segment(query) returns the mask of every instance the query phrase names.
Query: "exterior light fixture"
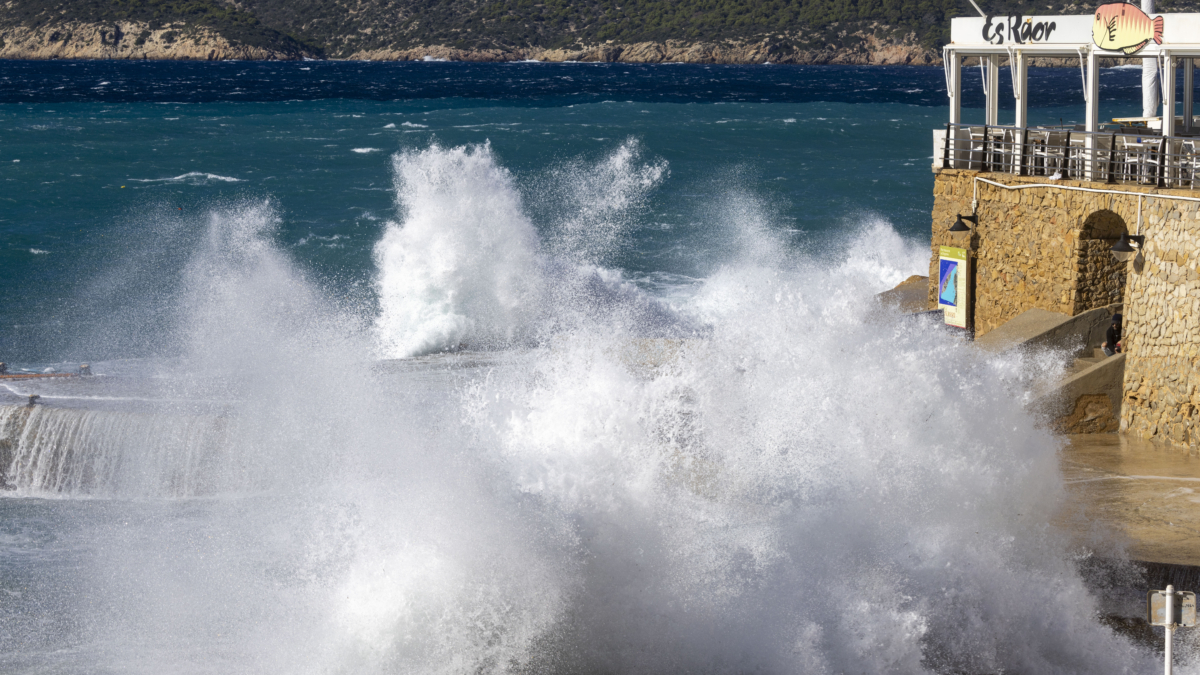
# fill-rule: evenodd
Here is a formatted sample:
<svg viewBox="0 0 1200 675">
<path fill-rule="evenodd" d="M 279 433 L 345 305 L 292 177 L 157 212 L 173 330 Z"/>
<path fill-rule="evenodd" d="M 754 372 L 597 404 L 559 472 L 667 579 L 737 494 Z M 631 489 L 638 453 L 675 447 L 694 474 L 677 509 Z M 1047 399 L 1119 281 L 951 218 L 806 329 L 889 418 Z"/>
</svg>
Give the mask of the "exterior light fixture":
<svg viewBox="0 0 1200 675">
<path fill-rule="evenodd" d="M 1133 258 L 1137 252 L 1141 250 L 1144 245 L 1145 239 L 1145 235 L 1133 235 L 1123 234 L 1120 239 L 1110 250 L 1116 260 L 1123 262 L 1127 261 Z"/>
<path fill-rule="evenodd" d="M 965 232 L 970 231 L 970 228 L 966 225 L 965 220 L 970 221 L 977 226 L 978 224 L 978 216 L 974 215 L 964 216 L 959 214 L 955 223 L 949 228 L 948 232 Z"/>
</svg>

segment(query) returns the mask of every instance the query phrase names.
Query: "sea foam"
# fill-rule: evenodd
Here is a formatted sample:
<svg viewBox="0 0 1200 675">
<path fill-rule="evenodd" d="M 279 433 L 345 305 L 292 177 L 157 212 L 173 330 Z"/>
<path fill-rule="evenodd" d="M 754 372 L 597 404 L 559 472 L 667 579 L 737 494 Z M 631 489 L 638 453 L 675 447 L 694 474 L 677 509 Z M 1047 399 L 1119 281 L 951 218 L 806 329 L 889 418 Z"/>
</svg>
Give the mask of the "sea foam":
<svg viewBox="0 0 1200 675">
<path fill-rule="evenodd" d="M 129 179 L 130 182 L 151 183 L 186 183 L 196 185 L 202 185 L 214 182 L 243 182 L 242 179 L 215 174 L 202 172 L 190 172 L 176 176 L 164 178 L 150 179 L 139 179 L 133 178 Z"/>
</svg>

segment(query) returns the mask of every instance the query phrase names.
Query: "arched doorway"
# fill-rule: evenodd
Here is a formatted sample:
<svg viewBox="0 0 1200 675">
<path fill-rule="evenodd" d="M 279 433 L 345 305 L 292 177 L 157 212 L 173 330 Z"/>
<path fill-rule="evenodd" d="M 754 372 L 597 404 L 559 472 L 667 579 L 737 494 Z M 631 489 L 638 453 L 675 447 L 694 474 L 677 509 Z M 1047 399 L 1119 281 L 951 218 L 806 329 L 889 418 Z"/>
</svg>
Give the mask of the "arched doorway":
<svg viewBox="0 0 1200 675">
<path fill-rule="evenodd" d="M 1122 302 L 1126 283 L 1126 263 L 1117 261 L 1111 254 L 1110 249 L 1122 235 L 1128 233 L 1128 225 L 1120 215 L 1108 208 L 1092 212 L 1084 220 L 1079 238 L 1080 249 L 1078 253 L 1073 304 L 1073 314 Z"/>
</svg>

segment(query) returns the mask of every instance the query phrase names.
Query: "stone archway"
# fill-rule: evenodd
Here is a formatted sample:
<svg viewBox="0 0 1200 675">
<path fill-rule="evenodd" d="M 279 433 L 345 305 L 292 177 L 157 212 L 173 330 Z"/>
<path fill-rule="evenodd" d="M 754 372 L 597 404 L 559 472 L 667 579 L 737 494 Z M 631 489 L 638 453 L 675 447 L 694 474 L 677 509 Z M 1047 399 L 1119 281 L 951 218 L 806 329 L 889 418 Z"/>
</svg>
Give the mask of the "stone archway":
<svg viewBox="0 0 1200 675">
<path fill-rule="evenodd" d="M 1084 219 L 1079 237 L 1079 245 L 1073 303 L 1073 314 L 1122 302 L 1126 283 L 1126 263 L 1117 261 L 1111 254 L 1110 249 L 1122 235 L 1128 233 L 1128 226 L 1123 217 L 1109 209 L 1101 209 L 1091 213 Z"/>
<path fill-rule="evenodd" d="M 1115 212 L 1108 209 L 1102 209 L 1093 212 L 1086 217 L 1083 223 L 1081 239 L 1111 239 L 1115 242 L 1121 235 L 1129 233 L 1125 219 Z"/>
</svg>

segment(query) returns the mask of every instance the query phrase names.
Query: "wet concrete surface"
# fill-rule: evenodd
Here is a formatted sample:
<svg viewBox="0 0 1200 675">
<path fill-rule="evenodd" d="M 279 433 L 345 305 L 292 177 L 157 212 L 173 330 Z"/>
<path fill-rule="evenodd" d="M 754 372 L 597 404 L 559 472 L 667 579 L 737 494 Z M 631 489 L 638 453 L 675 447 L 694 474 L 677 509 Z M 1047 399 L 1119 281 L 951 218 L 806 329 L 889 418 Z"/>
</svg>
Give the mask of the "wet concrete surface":
<svg viewBox="0 0 1200 675">
<path fill-rule="evenodd" d="M 1058 522 L 1075 534 L 1080 543 L 1102 554 L 1124 554 L 1131 559 L 1145 562 L 1195 566 L 1200 565 L 1200 458 L 1186 449 L 1114 434 L 1083 434 L 1066 436 L 1060 457 L 1069 498 Z"/>
</svg>

